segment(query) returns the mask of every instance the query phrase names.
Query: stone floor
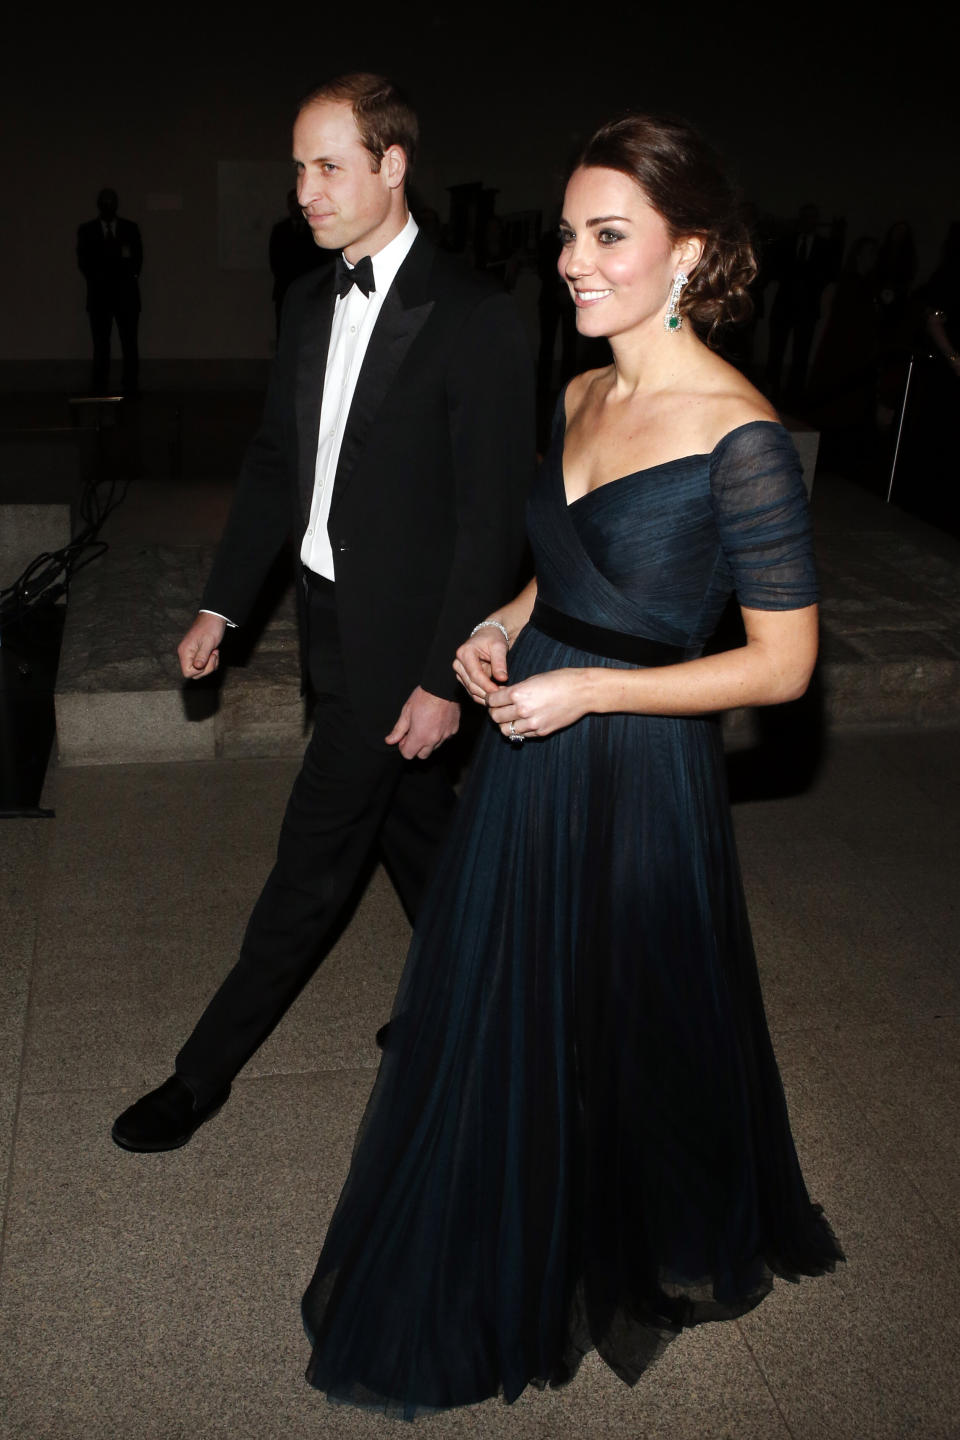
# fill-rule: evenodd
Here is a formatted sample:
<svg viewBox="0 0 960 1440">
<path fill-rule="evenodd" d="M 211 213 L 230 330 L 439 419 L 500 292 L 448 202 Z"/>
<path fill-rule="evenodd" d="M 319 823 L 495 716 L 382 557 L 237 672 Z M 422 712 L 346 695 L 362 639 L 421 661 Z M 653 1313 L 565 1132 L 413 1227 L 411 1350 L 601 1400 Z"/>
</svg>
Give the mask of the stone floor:
<svg viewBox="0 0 960 1440">
<path fill-rule="evenodd" d="M 205 997 L 229 963 L 270 856 L 294 762 L 282 759 L 60 769 L 47 784 L 56 819 L 2 822 L 0 909 L 0 1200 L 4 1211 L 0 1285 L 0 1435 L 19 1440 L 287 1440 L 291 1435 L 372 1436 L 397 1433 L 397 1422 L 328 1405 L 302 1381 L 306 1352 L 297 1310 L 348 1162 L 351 1140 L 377 1063 L 372 1033 L 388 1011 L 408 933 L 397 901 L 380 871 L 333 955 L 240 1079 L 228 1107 L 183 1150 L 158 1158 L 124 1154 L 109 1141 L 111 1117 L 141 1089 L 160 1080 Z M 691 1332 L 631 1391 L 591 1356 L 570 1388 L 420 1421 L 426 1435 L 595 1440 L 947 1440 L 960 1435 L 960 1297 L 956 1283 L 960 1229 L 960 990 L 956 861 L 960 827 L 960 731 L 831 736 L 812 786 L 794 798 L 739 804 L 734 811 L 770 1017 L 809 1187 L 829 1212 L 849 1257 L 834 1276 L 777 1289 L 744 1321 Z"/>
<path fill-rule="evenodd" d="M 812 504 L 821 592 L 821 664 L 831 722 L 838 724 L 960 724 L 960 541 L 880 500 L 857 485 L 829 473 L 818 477 Z"/>
</svg>

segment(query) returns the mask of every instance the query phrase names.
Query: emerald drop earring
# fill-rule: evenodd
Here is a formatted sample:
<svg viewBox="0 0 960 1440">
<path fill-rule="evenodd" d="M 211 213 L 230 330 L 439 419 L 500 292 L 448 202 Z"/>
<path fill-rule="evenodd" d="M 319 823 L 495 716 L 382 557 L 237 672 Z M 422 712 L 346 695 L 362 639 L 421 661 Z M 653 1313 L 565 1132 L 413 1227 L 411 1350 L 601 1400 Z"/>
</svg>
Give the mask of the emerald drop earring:
<svg viewBox="0 0 960 1440">
<path fill-rule="evenodd" d="M 677 332 L 681 329 L 683 321 L 678 309 L 678 304 L 681 292 L 688 282 L 688 278 L 683 272 L 679 272 L 675 277 L 670 294 L 667 311 L 664 317 L 664 326 L 667 331 L 673 333 Z"/>
</svg>

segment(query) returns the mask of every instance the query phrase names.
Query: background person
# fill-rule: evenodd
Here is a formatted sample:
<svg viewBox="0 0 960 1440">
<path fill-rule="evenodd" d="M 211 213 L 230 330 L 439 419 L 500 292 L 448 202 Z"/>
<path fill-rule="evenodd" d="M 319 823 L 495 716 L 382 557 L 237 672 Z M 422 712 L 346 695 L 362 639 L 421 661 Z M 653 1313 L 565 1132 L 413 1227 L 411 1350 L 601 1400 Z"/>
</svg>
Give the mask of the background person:
<svg viewBox="0 0 960 1440">
<path fill-rule="evenodd" d="M 137 334 L 141 305 L 138 281 L 143 261 L 143 249 L 139 228 L 135 223 L 118 215 L 118 195 L 112 188 L 103 188 L 97 198 L 98 218 L 82 224 L 77 231 L 77 261 L 87 283 L 86 307 L 89 317 L 93 346 L 91 389 L 93 394 L 102 395 L 108 392 L 112 327 L 116 324 L 122 355 L 121 391 L 126 399 L 135 399 L 138 393 L 139 360 Z"/>
<path fill-rule="evenodd" d="M 283 304 L 290 285 L 302 275 L 334 261 L 336 252 L 323 249 L 316 244 L 309 226 L 300 209 L 295 187 L 287 195 L 288 216 L 272 227 L 269 244 L 269 262 L 274 281 L 272 292 L 276 321 L 276 334 L 279 335 Z"/>
</svg>

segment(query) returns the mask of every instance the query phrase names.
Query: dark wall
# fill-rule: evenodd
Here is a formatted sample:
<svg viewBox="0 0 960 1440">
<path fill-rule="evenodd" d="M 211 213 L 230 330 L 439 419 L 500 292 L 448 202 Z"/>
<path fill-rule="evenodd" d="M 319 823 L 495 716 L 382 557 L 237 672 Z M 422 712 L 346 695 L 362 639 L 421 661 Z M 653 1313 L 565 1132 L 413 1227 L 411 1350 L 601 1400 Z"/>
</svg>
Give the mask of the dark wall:
<svg viewBox="0 0 960 1440">
<path fill-rule="evenodd" d="M 928 270 L 955 202 L 947 184 L 960 137 L 945 53 L 927 31 L 915 37 L 861 13 L 856 20 L 818 20 L 811 7 L 757 24 L 755 6 L 709 7 L 709 22 L 693 7 L 575 6 L 571 23 L 547 7 L 404 5 L 400 21 L 386 8 L 337 6 L 231 7 L 150 6 L 150 17 L 115 6 L 82 11 L 40 6 L 16 19 L 6 35 L 0 141 L 6 185 L 2 203 L 4 301 L 0 309 L 0 360 L 65 359 L 88 353 L 82 283 L 72 256 L 76 224 L 93 215 L 97 188 L 108 183 L 120 191 L 121 212 L 141 223 L 146 251 L 141 342 L 145 357 L 262 357 L 270 353 L 274 325 L 265 255 L 260 269 L 228 268 L 223 253 L 233 219 L 217 187 L 220 162 L 242 162 L 277 187 L 275 218 L 281 218 L 294 101 L 316 80 L 346 68 L 384 68 L 408 86 L 422 113 L 425 153 L 416 181 L 426 200 L 445 214 L 447 185 L 478 178 L 500 190 L 499 211 L 553 205 L 567 154 L 596 122 L 626 105 L 673 110 L 697 120 L 727 155 L 747 194 L 762 209 L 790 216 L 805 199 L 817 199 L 825 217 L 846 214 L 850 238 L 905 216 L 914 222 Z M 348 33 L 362 23 L 368 38 L 361 43 Z"/>
</svg>

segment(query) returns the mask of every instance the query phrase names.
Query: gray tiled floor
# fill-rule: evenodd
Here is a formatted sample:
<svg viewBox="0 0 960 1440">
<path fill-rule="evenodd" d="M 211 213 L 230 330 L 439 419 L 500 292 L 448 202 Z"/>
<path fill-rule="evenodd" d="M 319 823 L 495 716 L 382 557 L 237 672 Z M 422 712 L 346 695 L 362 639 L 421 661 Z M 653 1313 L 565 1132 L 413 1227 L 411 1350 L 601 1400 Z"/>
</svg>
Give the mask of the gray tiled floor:
<svg viewBox="0 0 960 1440">
<path fill-rule="evenodd" d="M 356 916 L 317 977 L 238 1082 L 229 1105 L 186 1149 L 160 1158 L 125 1155 L 108 1140 L 111 1118 L 139 1089 L 164 1077 L 177 1044 L 232 955 L 271 852 L 293 766 L 286 760 L 62 770 L 54 782 L 55 821 L 6 821 L 0 829 L 3 965 L 0 969 L 0 1176 L 6 1178 L 0 1301 L 0 1433 L 13 1439 L 280 1440 L 294 1435 L 371 1436 L 398 1432 L 394 1422 L 328 1405 L 301 1380 L 307 1353 L 296 1313 L 343 1176 L 376 1061 L 372 1032 L 388 1011 L 408 932 L 391 887 L 378 871 Z M 958 1232 L 960 1228 L 960 989 L 955 882 L 960 810 L 960 735 L 935 732 L 834 738 L 814 787 L 802 796 L 737 806 L 736 821 L 770 1017 L 810 1191 L 825 1204 L 850 1257 L 832 1278 L 782 1286 L 742 1323 L 707 1327 L 683 1337 L 633 1391 L 625 1388 L 592 1356 L 568 1389 L 423 1420 L 426 1435 L 714 1440 L 943 1440 L 960 1435 Z"/>
</svg>

